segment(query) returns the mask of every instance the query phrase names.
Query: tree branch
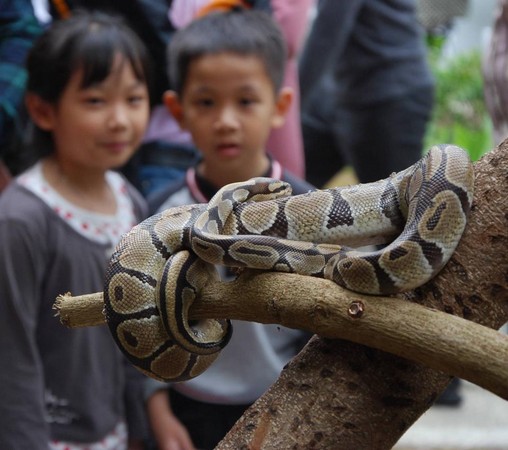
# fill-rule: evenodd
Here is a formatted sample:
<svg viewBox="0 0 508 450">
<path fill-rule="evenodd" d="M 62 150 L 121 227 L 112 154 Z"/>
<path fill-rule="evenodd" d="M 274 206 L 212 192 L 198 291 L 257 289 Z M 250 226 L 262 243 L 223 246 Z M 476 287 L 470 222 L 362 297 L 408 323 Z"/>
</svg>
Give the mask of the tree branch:
<svg viewBox="0 0 508 450">
<path fill-rule="evenodd" d="M 207 286 L 190 310 L 190 319 L 203 319 L 211 317 L 226 317 L 232 319 L 284 325 L 291 328 L 303 329 L 327 338 L 345 339 L 401 356 L 435 369 L 455 375 L 475 383 L 508 400 L 508 337 L 481 325 L 398 298 L 367 296 L 350 292 L 330 281 L 293 274 L 267 273 L 248 271 L 231 283 L 212 282 Z M 72 327 L 104 324 L 102 293 L 78 297 L 62 296 L 57 303 L 62 323 Z"/>
</svg>

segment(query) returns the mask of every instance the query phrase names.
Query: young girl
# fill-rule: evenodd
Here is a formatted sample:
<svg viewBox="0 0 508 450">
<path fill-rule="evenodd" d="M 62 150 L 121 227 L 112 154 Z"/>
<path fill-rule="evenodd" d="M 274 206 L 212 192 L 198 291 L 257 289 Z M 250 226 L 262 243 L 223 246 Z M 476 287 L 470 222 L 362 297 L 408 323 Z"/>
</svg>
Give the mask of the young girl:
<svg viewBox="0 0 508 450">
<path fill-rule="evenodd" d="M 77 14 L 50 27 L 35 44 L 27 60 L 28 80 L 26 98 L 27 109 L 36 127 L 35 141 L 40 160 L 15 180 L 0 197 L 0 361 L 0 448 L 39 449 L 119 449 L 139 447 L 144 415 L 141 388 L 143 377 L 125 362 L 105 327 L 70 330 L 61 325 L 52 307 L 57 295 L 67 292 L 77 295 L 102 289 L 104 271 L 109 257 L 120 236 L 145 216 L 145 207 L 141 198 L 121 176 L 111 170 L 124 164 L 134 153 L 143 136 L 149 116 L 149 105 L 147 84 L 148 66 L 146 51 L 136 36 L 117 19 L 101 14 Z"/>
</svg>

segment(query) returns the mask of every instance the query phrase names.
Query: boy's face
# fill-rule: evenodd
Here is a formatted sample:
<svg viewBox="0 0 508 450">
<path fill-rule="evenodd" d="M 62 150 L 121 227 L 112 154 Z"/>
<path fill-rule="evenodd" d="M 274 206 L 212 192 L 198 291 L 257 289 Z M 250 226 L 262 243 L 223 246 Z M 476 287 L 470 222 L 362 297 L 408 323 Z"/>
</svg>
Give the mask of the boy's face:
<svg viewBox="0 0 508 450">
<path fill-rule="evenodd" d="M 291 91 L 285 88 L 277 96 L 271 81 L 260 58 L 251 55 L 245 56 L 229 52 L 216 54 L 206 55 L 196 59 L 190 65 L 181 98 L 177 98 L 174 93 L 166 93 L 165 103 L 183 128 L 190 132 L 195 144 L 202 153 L 204 162 L 208 166 L 215 164 L 233 170 L 240 165 L 257 165 L 261 161 L 266 161 L 265 144 L 272 128 L 281 126 L 284 122 L 284 117 L 291 101 Z"/>
</svg>

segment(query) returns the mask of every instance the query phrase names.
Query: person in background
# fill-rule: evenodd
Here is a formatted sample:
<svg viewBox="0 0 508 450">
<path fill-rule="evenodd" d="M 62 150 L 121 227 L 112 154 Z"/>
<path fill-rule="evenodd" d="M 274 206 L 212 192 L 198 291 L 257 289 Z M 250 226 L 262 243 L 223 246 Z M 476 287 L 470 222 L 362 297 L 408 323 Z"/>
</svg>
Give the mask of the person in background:
<svg viewBox="0 0 508 450">
<path fill-rule="evenodd" d="M 379 180 L 414 164 L 424 152 L 424 139 L 434 103 L 434 80 L 428 64 L 423 31 L 416 14 L 416 0 L 319 0 L 317 14 L 304 49 L 300 64 L 300 74 L 302 97 L 302 128 L 308 181 L 321 188 L 345 165 L 352 166 L 360 182 L 364 183 Z M 449 387 L 435 403 L 451 406 L 461 405 L 460 380 L 453 379 Z"/>
<path fill-rule="evenodd" d="M 351 165 L 361 183 L 376 181 L 415 163 L 422 155 L 424 138 L 433 107 L 434 80 L 428 65 L 423 31 L 417 19 L 415 0 L 320 0 L 315 18 L 300 61 L 301 105 L 307 180 L 320 188 L 345 165 Z"/>
<path fill-rule="evenodd" d="M 101 14 L 82 14 L 55 23 L 36 41 L 27 58 L 28 83 L 25 96 L 26 108 L 35 125 L 33 149 L 38 161 L 11 182 L 0 198 L 0 356 L 4 362 L 0 375 L 0 448 L 37 450 L 140 449 L 147 430 L 143 398 L 143 376 L 128 364 L 105 328 L 66 329 L 60 322 L 53 308 L 56 297 L 67 292 L 77 295 L 102 290 L 107 262 L 121 235 L 146 216 L 146 204 L 138 192 L 119 174 L 111 170 L 121 166 L 134 154 L 142 139 L 149 117 L 148 79 L 149 75 L 148 55 L 141 41 L 120 19 Z"/>
<path fill-rule="evenodd" d="M 281 31 L 271 17 L 263 12 L 240 8 L 224 12 L 212 12 L 194 21 L 173 36 L 169 49 L 170 78 L 175 90 L 165 93 L 164 102 L 181 127 L 189 132 L 201 154 L 201 161 L 187 171 L 185 178 L 148 198 L 152 212 L 181 205 L 207 202 L 224 185 L 260 176 L 266 176 L 286 180 L 297 194 L 313 190 L 312 186 L 283 169 L 279 163 L 267 155 L 266 143 L 270 132 L 283 124 L 292 99 L 292 90 L 284 85 L 285 44 Z M 273 325 L 234 321 L 232 339 L 213 365 L 197 378 L 168 386 L 151 379 L 146 381 L 148 414 L 158 449 L 211 449 L 220 441 L 239 417 L 277 378 L 284 365 L 299 351 L 309 337 L 306 333 Z M 230 279 L 232 274 L 223 274 L 225 279 Z"/>
<path fill-rule="evenodd" d="M 482 66 L 484 82 L 484 89 L 485 101 L 488 113 L 492 121 L 494 140 L 496 145 L 508 137 L 508 74 L 506 68 L 508 57 L 508 0 L 499 0 L 496 7 L 492 33 Z"/>
<path fill-rule="evenodd" d="M 26 79 L 25 58 L 34 41 L 42 30 L 35 16 L 30 0 L 0 0 L 0 193 L 6 187 L 11 178 L 11 171 L 5 161 L 11 142 L 20 131 L 19 116 L 22 103 Z"/>
</svg>

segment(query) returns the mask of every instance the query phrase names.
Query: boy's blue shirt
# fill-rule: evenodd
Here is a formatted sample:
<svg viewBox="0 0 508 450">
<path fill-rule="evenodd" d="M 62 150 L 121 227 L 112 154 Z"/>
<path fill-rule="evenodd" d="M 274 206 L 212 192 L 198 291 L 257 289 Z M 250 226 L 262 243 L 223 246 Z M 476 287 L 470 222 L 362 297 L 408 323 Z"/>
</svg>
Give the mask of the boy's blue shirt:
<svg viewBox="0 0 508 450">
<path fill-rule="evenodd" d="M 191 195 L 194 199 L 194 203 L 201 202 L 200 198 L 204 197 L 208 202 L 218 189 L 214 188 L 207 180 L 197 175 L 196 165 L 188 170 L 185 177 L 177 181 L 173 182 L 166 187 L 148 196 L 147 200 L 150 214 L 155 214 L 168 199 L 174 194 L 187 186 L 191 192 Z M 271 160 L 269 169 L 263 176 L 278 178 L 289 183 L 292 187 L 293 195 L 302 194 L 316 189 L 314 186 L 301 179 L 282 168 L 278 162 Z M 188 185 L 188 179 L 194 179 L 196 185 L 199 190 L 199 193 L 192 195 L 192 190 Z"/>
</svg>

